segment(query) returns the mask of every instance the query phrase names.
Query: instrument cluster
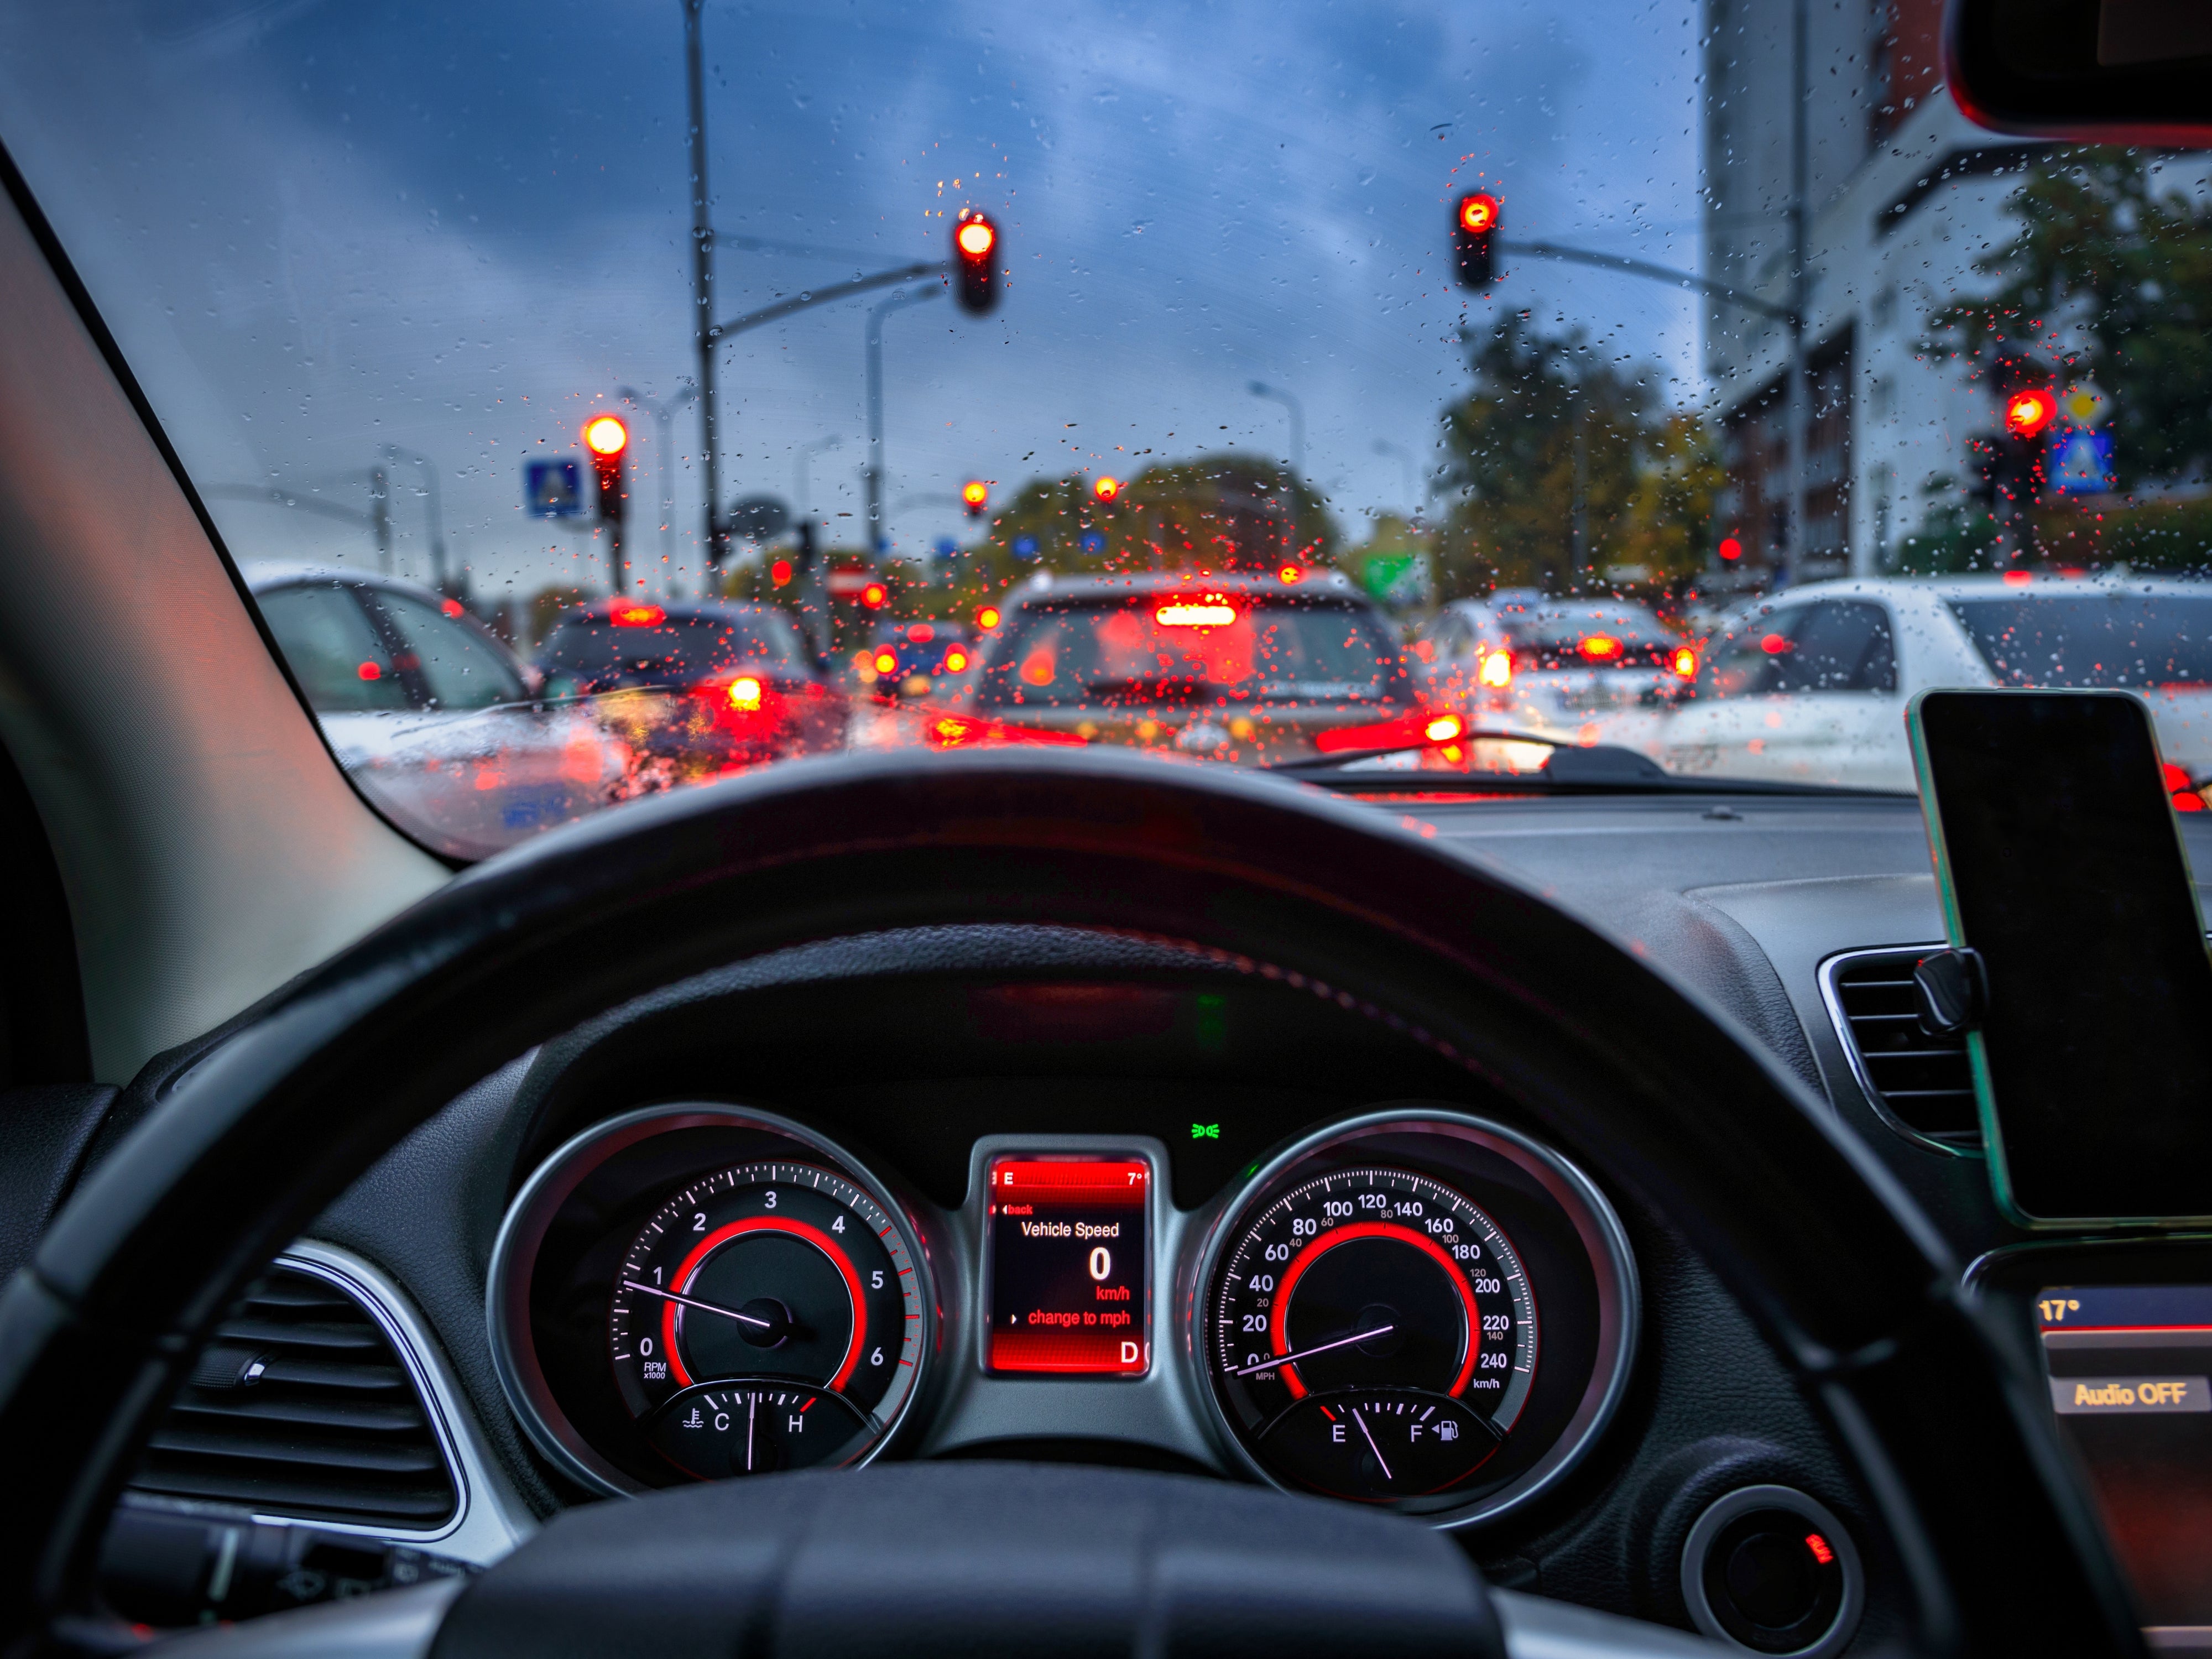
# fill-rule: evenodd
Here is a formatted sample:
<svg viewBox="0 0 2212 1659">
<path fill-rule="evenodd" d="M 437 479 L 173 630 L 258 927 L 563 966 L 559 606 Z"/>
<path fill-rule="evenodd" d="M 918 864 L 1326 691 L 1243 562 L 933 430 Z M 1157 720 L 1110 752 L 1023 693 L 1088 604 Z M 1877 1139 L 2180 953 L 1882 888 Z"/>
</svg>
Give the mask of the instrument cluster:
<svg viewBox="0 0 2212 1659">
<path fill-rule="evenodd" d="M 488 1301 L 493 1352 L 512 1406 L 540 1450 L 586 1489 L 613 1494 L 788 1469 L 1106 1438 L 1296 1489 L 1467 1524 L 1515 1509 L 1559 1479 L 1599 1437 L 1625 1390 L 1636 1345 L 1638 1277 L 1625 1234 L 1607 1198 L 1570 1160 L 1510 1127 L 1438 1106 L 1395 1105 L 1327 1125 L 1279 1151 L 1195 1211 L 1170 1202 L 1167 1148 L 1141 1136 L 988 1137 L 975 1146 L 966 1204 L 941 1209 L 799 1121 L 732 1104 L 681 1102 L 627 1112 L 578 1134 L 534 1171 L 512 1203 L 494 1249 Z"/>
</svg>

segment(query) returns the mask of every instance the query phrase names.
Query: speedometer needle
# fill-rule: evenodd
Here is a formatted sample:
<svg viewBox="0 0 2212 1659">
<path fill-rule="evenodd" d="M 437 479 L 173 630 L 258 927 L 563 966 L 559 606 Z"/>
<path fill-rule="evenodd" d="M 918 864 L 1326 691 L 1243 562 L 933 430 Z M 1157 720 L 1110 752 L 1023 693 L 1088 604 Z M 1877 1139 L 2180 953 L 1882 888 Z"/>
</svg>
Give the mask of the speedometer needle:
<svg viewBox="0 0 2212 1659">
<path fill-rule="evenodd" d="M 671 1301 L 684 1306 L 764 1328 L 772 1328 L 772 1322 L 634 1281 L 623 1280 L 624 1287 Z"/>
<path fill-rule="evenodd" d="M 1352 1413 L 1376 1457 L 1386 1480 L 1395 1480 L 1372 1435 L 1358 1407 L 1351 1407 Z"/>
<path fill-rule="evenodd" d="M 1227 1374 L 1232 1376 L 1243 1376 L 1279 1367 L 1323 1352 L 1385 1334 L 1395 1329 L 1393 1323 L 1361 1332 L 1297 1352 L 1268 1358 L 1257 1364 L 1231 1370 Z"/>
</svg>

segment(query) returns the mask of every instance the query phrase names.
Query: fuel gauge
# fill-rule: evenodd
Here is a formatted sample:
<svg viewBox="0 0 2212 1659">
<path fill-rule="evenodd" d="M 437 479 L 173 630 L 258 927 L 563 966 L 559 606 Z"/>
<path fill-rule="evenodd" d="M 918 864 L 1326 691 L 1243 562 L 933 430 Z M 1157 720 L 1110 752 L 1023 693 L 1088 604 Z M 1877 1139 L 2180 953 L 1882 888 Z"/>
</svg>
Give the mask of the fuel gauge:
<svg viewBox="0 0 2212 1659">
<path fill-rule="evenodd" d="M 1448 1490 L 1468 1478 L 1498 1449 L 1504 1438 L 1483 1417 L 1452 1396 L 1422 1389 L 1377 1387 L 1308 1395 L 1279 1415 L 1258 1442 L 1273 1468 L 1315 1490 L 1348 1498 L 1377 1503 L 1427 1496 Z"/>
</svg>

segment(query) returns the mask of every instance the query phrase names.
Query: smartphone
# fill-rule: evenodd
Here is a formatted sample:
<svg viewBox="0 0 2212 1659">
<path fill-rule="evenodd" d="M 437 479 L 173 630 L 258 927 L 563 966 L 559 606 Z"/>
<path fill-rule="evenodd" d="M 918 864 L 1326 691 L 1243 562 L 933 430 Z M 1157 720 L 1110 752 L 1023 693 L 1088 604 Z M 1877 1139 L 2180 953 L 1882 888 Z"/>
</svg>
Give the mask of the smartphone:
<svg viewBox="0 0 2212 1659">
<path fill-rule="evenodd" d="M 1984 1006 L 1966 1035 L 1990 1168 L 1998 1204 L 2019 1224 L 2036 1229 L 2109 1224 L 2212 1225 L 2212 963 L 2176 816 L 2168 799 L 2148 708 L 2127 691 L 1944 690 L 1922 692 L 1906 715 L 1948 939 L 1979 957 Z"/>
</svg>

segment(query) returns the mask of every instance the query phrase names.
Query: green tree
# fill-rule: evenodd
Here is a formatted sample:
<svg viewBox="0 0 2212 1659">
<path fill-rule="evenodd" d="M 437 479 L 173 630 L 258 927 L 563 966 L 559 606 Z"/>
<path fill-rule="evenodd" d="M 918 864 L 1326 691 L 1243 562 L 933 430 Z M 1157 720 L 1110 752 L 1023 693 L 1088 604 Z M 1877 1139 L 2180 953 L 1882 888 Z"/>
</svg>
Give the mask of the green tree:
<svg viewBox="0 0 2212 1659">
<path fill-rule="evenodd" d="M 1651 386 L 1656 370 L 1601 356 L 1580 329 L 1551 335 L 1532 327 L 1524 313 L 1510 313 L 1487 334 L 1462 337 L 1475 386 L 1443 414 L 1444 483 L 1460 497 L 1439 529 L 1438 583 L 1445 597 L 1481 593 L 1494 586 L 1535 586 L 1552 591 L 1595 585 L 1609 565 L 1639 564 L 1656 580 L 1695 569 L 1703 561 L 1712 502 L 1723 481 L 1710 432 L 1696 416 L 1664 408 Z M 1575 540 L 1578 498 L 1585 537 L 1578 568 Z"/>
<path fill-rule="evenodd" d="M 2158 156 L 2098 147 L 2072 151 L 2037 162 L 2006 206 L 2019 227 L 2013 239 L 1977 262 L 1978 270 L 2001 282 L 1988 297 L 1957 301 L 1931 313 L 1929 349 L 1963 356 L 1973 374 L 1990 374 L 2006 356 L 2027 354 L 2048 361 L 2065 379 L 2094 380 L 2110 398 L 2118 486 L 2195 476 L 2212 453 L 2212 204 L 2162 182 Z"/>
</svg>

